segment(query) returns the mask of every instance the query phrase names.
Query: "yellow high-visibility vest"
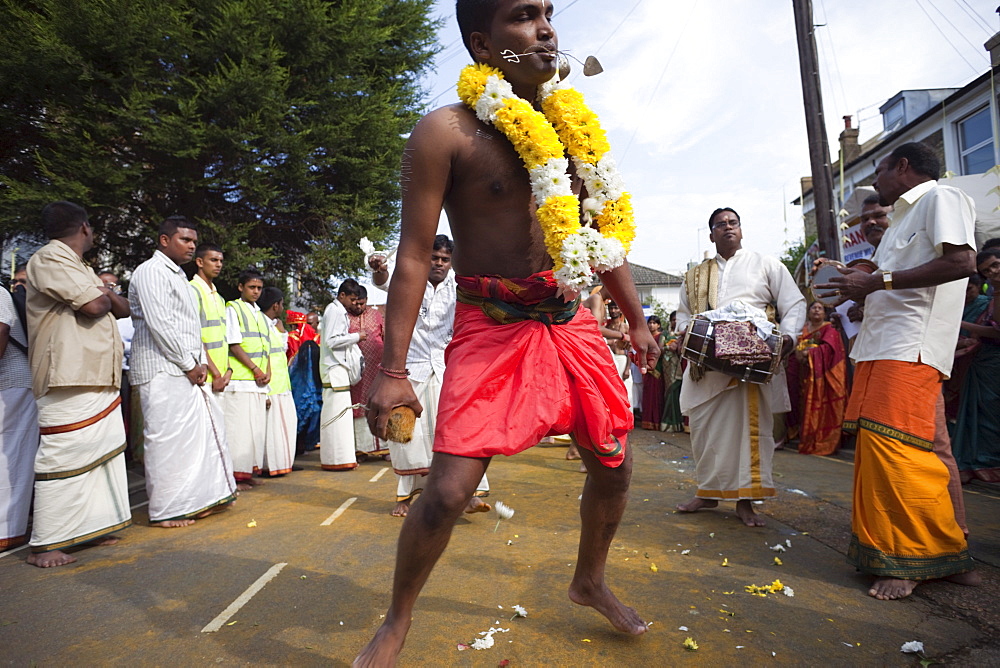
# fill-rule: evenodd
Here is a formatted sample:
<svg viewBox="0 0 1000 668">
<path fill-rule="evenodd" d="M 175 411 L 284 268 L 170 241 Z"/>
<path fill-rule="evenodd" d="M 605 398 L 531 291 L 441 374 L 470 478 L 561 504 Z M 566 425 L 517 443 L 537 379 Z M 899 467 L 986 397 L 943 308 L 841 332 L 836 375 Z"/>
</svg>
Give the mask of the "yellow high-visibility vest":
<svg viewBox="0 0 1000 668">
<path fill-rule="evenodd" d="M 254 308 L 248 303 L 241 299 L 228 302 L 228 306 L 233 307 L 237 315 L 242 337 L 241 347 L 250 359 L 251 363 L 266 371 L 265 358 L 268 354 L 270 343 L 268 333 L 268 325 L 262 313 Z M 251 368 L 245 365 L 230 353 L 229 358 L 229 365 L 233 370 L 232 380 L 255 380 Z"/>
<path fill-rule="evenodd" d="M 229 365 L 228 360 L 229 354 L 226 342 L 226 324 L 225 319 L 226 309 L 225 300 L 216 292 L 211 292 L 206 284 L 202 281 L 195 279 L 189 281 L 194 290 L 197 299 L 201 328 L 201 338 L 208 355 L 220 373 L 224 375 Z M 209 373 L 209 383 L 214 379 L 213 375 Z"/>
<path fill-rule="evenodd" d="M 291 387 L 284 342 L 281 332 L 272 326 L 269 330 L 270 336 L 270 348 L 271 378 L 269 384 L 269 394 L 274 395 L 290 392 Z"/>
</svg>

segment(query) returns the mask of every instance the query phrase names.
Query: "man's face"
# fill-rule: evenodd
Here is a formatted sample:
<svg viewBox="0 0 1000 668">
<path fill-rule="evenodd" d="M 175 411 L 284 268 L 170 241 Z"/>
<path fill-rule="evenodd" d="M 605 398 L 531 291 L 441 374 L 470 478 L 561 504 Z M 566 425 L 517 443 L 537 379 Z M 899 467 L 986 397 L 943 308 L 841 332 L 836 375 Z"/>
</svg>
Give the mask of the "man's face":
<svg viewBox="0 0 1000 668">
<path fill-rule="evenodd" d="M 716 245 L 718 250 L 734 248 L 739 248 L 742 240 L 742 233 L 741 224 L 738 216 L 730 211 L 723 211 L 712 217 L 711 224 L 710 240 Z"/>
<path fill-rule="evenodd" d="M 977 268 L 979 273 L 995 288 L 1000 284 L 1000 258 L 991 255 L 988 259 L 979 264 Z"/>
<path fill-rule="evenodd" d="M 339 293 L 337 297 L 338 301 L 342 304 L 349 313 L 353 313 L 354 305 L 357 299 L 357 296 L 344 293 Z"/>
<path fill-rule="evenodd" d="M 246 283 L 242 283 L 237 286 L 241 294 L 241 298 L 248 303 L 256 303 L 259 298 L 263 288 L 263 282 L 261 279 L 254 278 L 246 280 Z"/>
<path fill-rule="evenodd" d="M 26 270 L 20 270 L 15 273 L 12 279 L 10 287 L 12 291 L 19 285 L 26 288 L 27 284 L 27 277 Z"/>
<path fill-rule="evenodd" d="M 203 256 L 195 259 L 195 263 L 199 270 L 208 279 L 213 280 L 219 276 L 223 267 L 224 256 L 221 252 L 209 250 L 205 252 Z"/>
<path fill-rule="evenodd" d="M 555 74 L 558 67 L 558 60 L 555 52 L 558 46 L 557 34 L 551 22 L 554 6 L 547 0 L 500 0 L 489 32 L 484 38 L 489 48 L 489 64 L 501 69 L 512 84 L 521 83 L 539 85 L 551 79 Z M 518 56 L 518 62 L 505 60 L 501 54 L 506 52 L 513 54 L 535 53 L 539 55 Z"/>
<path fill-rule="evenodd" d="M 319 315 L 314 312 L 310 312 L 306 317 L 306 323 L 312 327 L 313 329 L 317 329 L 319 325 Z"/>
<path fill-rule="evenodd" d="M 352 306 L 345 306 L 349 312 L 353 315 L 357 316 L 362 314 L 366 308 L 367 302 L 367 297 L 357 297 L 353 302 Z"/>
<path fill-rule="evenodd" d="M 607 304 L 607 311 L 609 319 L 616 319 L 621 316 L 621 312 L 618 306 L 614 302 Z"/>
<path fill-rule="evenodd" d="M 864 204 L 860 216 L 860 229 L 864 237 L 869 244 L 877 248 L 883 236 L 885 231 L 889 226 L 889 220 L 888 215 L 892 208 L 891 206 L 886 207 L 879 204 Z"/>
<path fill-rule="evenodd" d="M 164 254 L 178 265 L 182 265 L 188 262 L 193 258 L 197 244 L 198 235 L 196 231 L 188 228 L 180 227 L 172 236 L 160 235 L 159 239 L 160 249 Z"/>
<path fill-rule="evenodd" d="M 908 166 L 906 158 L 895 161 L 888 155 L 880 161 L 876 167 L 873 186 L 879 195 L 879 204 L 886 207 L 890 207 L 909 189 L 903 181 L 902 175 Z"/>
<path fill-rule="evenodd" d="M 431 265 L 428 280 L 435 286 L 444 280 L 451 268 L 452 260 L 451 262 L 452 254 L 445 249 L 432 250 L 431 261 Z"/>
</svg>

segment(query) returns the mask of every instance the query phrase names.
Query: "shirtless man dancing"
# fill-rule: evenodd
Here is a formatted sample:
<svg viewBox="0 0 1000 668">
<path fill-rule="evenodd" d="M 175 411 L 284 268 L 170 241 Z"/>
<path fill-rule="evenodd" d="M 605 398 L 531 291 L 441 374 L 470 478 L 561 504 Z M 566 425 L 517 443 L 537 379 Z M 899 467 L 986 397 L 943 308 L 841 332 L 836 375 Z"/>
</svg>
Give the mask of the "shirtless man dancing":
<svg viewBox="0 0 1000 668">
<path fill-rule="evenodd" d="M 454 524 L 489 465 L 491 455 L 521 452 L 549 434 L 574 433 L 589 472 L 581 502 L 582 527 L 577 565 L 569 591 L 570 600 L 600 611 L 620 632 L 639 636 L 647 626 L 634 610 L 622 604 L 608 588 L 604 575 L 607 553 L 626 505 L 632 457 L 624 442 L 633 423 L 627 392 L 591 313 L 557 288 L 525 167 L 507 138 L 461 103 L 436 110 L 422 119 L 412 132 L 403 157 L 402 231 L 388 304 L 387 335 L 380 373 L 371 390 L 368 418 L 374 434 L 384 438 L 389 411 L 399 405 L 422 411 L 404 369 L 409 343 L 426 285 L 427 266 L 442 206 L 448 215 L 456 247 L 454 256 L 459 302 L 439 408 L 433 461 L 423 494 L 413 505 L 401 528 L 391 602 L 382 625 L 355 661 L 356 666 L 393 666 L 403 645 L 417 597 L 448 542 Z M 466 45 L 474 60 L 499 69 L 518 97 L 534 102 L 538 87 L 556 75 L 556 32 L 550 22 L 554 6 L 546 0 L 457 0 L 457 18 Z M 630 332 L 634 351 L 648 369 L 660 353 L 647 329 L 627 263 L 600 275 L 633 327 Z M 513 405 L 526 406 L 505 425 L 483 418 L 499 404 Z M 501 57 L 506 52 L 523 55 L 516 64 Z M 573 193 L 581 196 L 581 181 L 573 178 Z M 545 401 L 524 401 L 524 392 Z"/>
</svg>

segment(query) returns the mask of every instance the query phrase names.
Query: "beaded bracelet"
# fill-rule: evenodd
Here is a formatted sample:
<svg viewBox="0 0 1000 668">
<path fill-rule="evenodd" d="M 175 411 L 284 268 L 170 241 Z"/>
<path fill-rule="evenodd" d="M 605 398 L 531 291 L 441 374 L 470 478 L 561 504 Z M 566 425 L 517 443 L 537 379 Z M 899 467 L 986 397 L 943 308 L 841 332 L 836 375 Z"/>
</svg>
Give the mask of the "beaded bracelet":
<svg viewBox="0 0 1000 668">
<path fill-rule="evenodd" d="M 377 369 L 385 375 L 392 378 L 401 379 L 407 379 L 411 372 L 407 369 L 397 370 L 389 369 L 379 364 Z"/>
</svg>

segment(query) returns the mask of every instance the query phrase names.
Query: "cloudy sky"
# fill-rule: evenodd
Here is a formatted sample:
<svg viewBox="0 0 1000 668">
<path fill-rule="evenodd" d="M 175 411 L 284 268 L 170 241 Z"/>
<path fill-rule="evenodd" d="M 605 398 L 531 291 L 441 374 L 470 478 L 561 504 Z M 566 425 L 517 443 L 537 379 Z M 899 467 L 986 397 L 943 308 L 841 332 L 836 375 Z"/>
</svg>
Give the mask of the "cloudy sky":
<svg viewBox="0 0 1000 668">
<path fill-rule="evenodd" d="M 585 79 L 576 65 L 570 79 L 600 116 L 634 200 L 639 232 L 630 259 L 636 263 L 667 271 L 679 271 L 711 247 L 707 237 L 707 217 L 716 207 L 731 206 L 742 214 L 745 247 L 777 255 L 803 235 L 799 209 L 786 204 L 799 194 L 799 177 L 809 173 L 809 161 L 791 0 L 555 0 L 555 20 L 561 47 L 582 60 L 592 53 L 601 59 L 605 73 Z M 834 160 L 844 115 L 852 114 L 864 140 L 882 131 L 878 106 L 901 89 L 960 87 L 990 68 L 983 42 L 1000 29 L 995 0 L 814 0 L 814 23 L 826 25 L 817 29 L 825 111 Z M 444 49 L 437 57 L 437 71 L 425 81 L 429 109 L 455 102 L 454 83 L 469 58 L 459 39 L 452 0 L 437 0 L 435 13 L 444 20 L 438 39 Z"/>
</svg>

